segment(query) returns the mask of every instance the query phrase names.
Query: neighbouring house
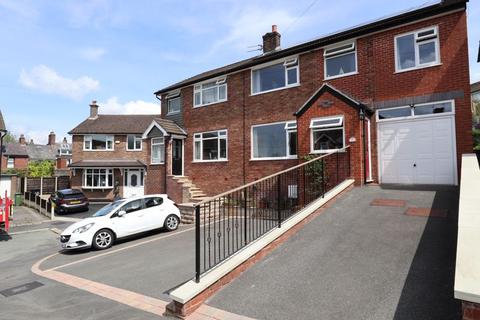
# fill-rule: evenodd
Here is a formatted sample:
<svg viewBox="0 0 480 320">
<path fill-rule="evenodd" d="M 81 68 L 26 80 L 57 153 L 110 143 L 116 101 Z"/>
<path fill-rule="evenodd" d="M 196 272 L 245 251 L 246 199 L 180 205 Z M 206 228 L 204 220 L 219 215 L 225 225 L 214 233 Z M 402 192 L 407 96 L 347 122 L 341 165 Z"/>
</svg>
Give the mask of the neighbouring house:
<svg viewBox="0 0 480 320">
<path fill-rule="evenodd" d="M 65 137 L 62 142 L 58 143 L 56 141 L 56 136 L 54 132 L 50 132 L 48 138 L 48 142 L 46 145 L 36 144 L 32 140 L 27 144 L 25 136 L 21 134 L 17 143 L 7 143 L 4 149 L 2 161 L 2 170 L 15 169 L 27 169 L 29 161 L 38 161 L 49 160 L 55 162 L 55 170 L 56 175 L 69 175 L 69 170 L 68 165 L 70 164 L 72 155 L 71 145 Z"/>
<path fill-rule="evenodd" d="M 283 49 L 280 34 L 275 26 L 263 38 L 263 54 L 196 75 L 155 92 L 162 102 L 162 118 L 173 121 L 189 134 L 183 137 L 164 136 L 166 150 L 165 161 L 167 176 L 182 176 L 178 181 L 194 185 L 208 195 L 216 194 L 294 165 L 306 155 L 320 155 L 350 145 L 352 174 L 357 184 L 372 182 L 412 184 L 458 184 L 461 153 L 472 152 L 471 106 L 467 41 L 466 0 L 445 0 L 430 4 Z M 176 190 L 167 183 L 163 191 L 176 194 Z"/>
<path fill-rule="evenodd" d="M 160 119 L 160 115 L 117 115 L 99 114 L 99 107 L 94 100 L 90 106 L 90 116 L 68 133 L 72 135 L 73 149 L 73 160 L 70 166 L 72 170 L 72 187 L 81 188 L 90 199 L 97 200 L 111 200 L 116 196 L 129 197 L 146 193 L 158 193 L 162 191 L 165 178 L 165 173 L 160 163 L 163 163 L 164 151 L 163 136 L 167 134 L 178 134 L 184 136 L 185 132 L 171 120 Z M 158 131 L 156 125 L 157 121 L 162 124 L 161 129 L 167 131 Z M 148 140 L 143 138 L 144 133 L 149 128 Z M 160 107 L 157 108 L 160 114 Z"/>
<path fill-rule="evenodd" d="M 478 123 L 480 123 L 480 81 L 475 83 L 474 82 L 471 86 L 471 90 L 472 108 L 472 113 L 476 119 L 473 119 Z"/>
</svg>

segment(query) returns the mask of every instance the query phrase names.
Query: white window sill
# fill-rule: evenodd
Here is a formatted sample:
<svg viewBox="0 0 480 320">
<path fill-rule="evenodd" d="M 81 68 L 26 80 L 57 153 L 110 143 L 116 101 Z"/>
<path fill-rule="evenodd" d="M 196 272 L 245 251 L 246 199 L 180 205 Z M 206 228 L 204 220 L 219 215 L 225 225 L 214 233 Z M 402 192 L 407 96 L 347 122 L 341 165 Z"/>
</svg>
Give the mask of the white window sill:
<svg viewBox="0 0 480 320">
<path fill-rule="evenodd" d="M 158 162 L 160 163 L 150 163 L 150 165 L 163 165 L 166 163 L 162 162 Z"/>
<path fill-rule="evenodd" d="M 295 160 L 299 158 L 296 156 L 294 157 L 279 157 L 261 158 L 250 158 L 249 162 L 250 161 L 270 161 L 287 160 Z"/>
<path fill-rule="evenodd" d="M 95 190 L 104 190 L 113 189 L 113 187 L 94 187 L 82 186 L 82 189 Z"/>
<path fill-rule="evenodd" d="M 341 149 L 336 149 L 320 150 L 311 150 L 310 154 L 326 154 L 330 153 L 335 152 L 341 153 L 346 152 L 346 149 L 340 148 Z"/>
<path fill-rule="evenodd" d="M 224 159 L 220 160 L 195 160 L 191 162 L 193 163 L 209 163 L 224 162 L 228 162 L 228 159 Z"/>
<path fill-rule="evenodd" d="M 195 105 L 194 104 L 193 108 L 199 108 L 213 105 L 223 103 L 228 101 L 226 98 L 225 100 L 221 100 L 207 104 Z"/>
<path fill-rule="evenodd" d="M 178 111 L 174 112 L 167 112 L 166 116 L 167 115 L 171 115 L 180 114 L 181 112 L 182 111 Z"/>
<path fill-rule="evenodd" d="M 398 70 L 395 71 L 394 74 L 397 74 L 401 73 L 406 72 L 417 70 L 419 70 L 432 67 L 440 66 L 443 64 L 441 63 L 433 63 L 435 64 L 430 64 L 422 66 L 415 67 L 406 69 Z"/>
<path fill-rule="evenodd" d="M 88 152 L 108 152 L 115 151 L 114 149 L 102 150 L 95 150 L 83 149 L 83 151 Z"/>
<path fill-rule="evenodd" d="M 140 152 L 143 150 L 141 149 L 135 149 L 137 150 L 133 149 L 126 149 L 127 152 Z"/>
<path fill-rule="evenodd" d="M 283 87 L 274 89 L 265 91 L 263 91 L 255 93 L 251 93 L 250 97 L 251 96 L 255 96 L 272 92 L 288 89 L 298 87 L 300 86 L 300 83 L 296 84 L 290 85 Z"/>
<path fill-rule="evenodd" d="M 328 77 L 326 77 L 325 76 L 324 81 L 336 79 L 359 74 L 359 72 L 357 71 L 349 73 L 334 76 Z"/>
</svg>

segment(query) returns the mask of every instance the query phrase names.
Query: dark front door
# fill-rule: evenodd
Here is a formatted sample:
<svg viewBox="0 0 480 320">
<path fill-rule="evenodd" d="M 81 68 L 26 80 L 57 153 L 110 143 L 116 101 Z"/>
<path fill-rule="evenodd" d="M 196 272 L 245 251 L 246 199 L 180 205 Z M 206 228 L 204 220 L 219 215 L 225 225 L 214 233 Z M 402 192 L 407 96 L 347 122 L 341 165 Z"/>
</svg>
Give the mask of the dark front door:
<svg viewBox="0 0 480 320">
<path fill-rule="evenodd" d="M 183 175 L 183 140 L 179 139 L 173 139 L 172 146 L 172 174 L 180 176 Z"/>
</svg>

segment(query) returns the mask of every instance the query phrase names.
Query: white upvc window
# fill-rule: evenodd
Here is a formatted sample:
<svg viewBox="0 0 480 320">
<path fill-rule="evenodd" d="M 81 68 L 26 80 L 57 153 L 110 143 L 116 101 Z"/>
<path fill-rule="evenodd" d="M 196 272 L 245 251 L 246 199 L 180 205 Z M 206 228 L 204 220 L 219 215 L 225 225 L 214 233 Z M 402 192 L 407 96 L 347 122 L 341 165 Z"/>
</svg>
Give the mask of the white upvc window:
<svg viewBox="0 0 480 320">
<path fill-rule="evenodd" d="M 440 64 L 440 49 L 439 42 L 438 27 L 434 26 L 409 33 L 396 36 L 395 39 L 395 64 L 397 72 L 432 66 Z"/>
<path fill-rule="evenodd" d="M 324 63 L 325 79 L 329 79 L 351 75 L 357 73 L 357 58 L 356 41 L 348 42 L 347 43 L 337 44 L 335 46 L 331 46 L 324 49 Z"/>
<path fill-rule="evenodd" d="M 200 133 L 194 133 L 194 162 L 203 162 L 228 161 L 228 153 L 227 130 L 221 130 L 217 131 L 213 131 Z"/>
<path fill-rule="evenodd" d="M 15 159 L 12 157 L 8 157 L 7 162 L 7 169 L 13 169 L 15 166 Z"/>
<path fill-rule="evenodd" d="M 180 91 L 177 91 L 167 94 L 166 98 L 167 102 L 167 114 L 172 114 L 179 113 L 181 110 L 181 100 Z"/>
<path fill-rule="evenodd" d="M 97 134 L 95 135 L 85 135 L 84 138 L 84 151 L 110 151 L 114 150 L 114 136 L 112 135 L 105 135 Z"/>
<path fill-rule="evenodd" d="M 283 60 L 274 62 L 269 64 L 253 68 L 251 72 L 251 82 L 252 84 L 251 91 L 253 95 L 282 89 L 299 85 L 299 62 L 298 57 L 292 57 Z"/>
<path fill-rule="evenodd" d="M 151 141 L 151 164 L 163 164 L 165 160 L 165 150 L 164 139 L 163 137 L 159 137 L 157 138 L 152 138 Z"/>
<path fill-rule="evenodd" d="M 343 116 L 336 116 L 332 117 L 325 117 L 312 119 L 310 124 L 311 134 L 311 153 L 322 153 L 334 151 L 339 149 L 343 149 L 345 145 L 344 124 L 344 120 Z"/>
<path fill-rule="evenodd" d="M 102 189 L 113 188 L 113 169 L 95 168 L 91 169 L 84 169 L 83 180 L 83 188 L 94 189 Z"/>
<path fill-rule="evenodd" d="M 141 151 L 142 149 L 142 136 L 140 135 L 128 135 L 127 138 L 127 151 Z"/>
<path fill-rule="evenodd" d="M 257 125 L 252 126 L 252 140 L 251 147 L 252 145 L 251 156 L 252 160 L 266 160 L 293 159 L 297 157 L 297 126 L 295 121 L 291 121 L 287 122 L 281 122 Z"/>
<path fill-rule="evenodd" d="M 420 104 L 416 104 L 412 106 L 403 106 L 383 109 L 377 110 L 377 120 L 378 122 L 395 120 L 399 120 L 407 118 L 418 117 L 422 117 L 443 116 L 447 114 L 454 114 L 454 100 L 448 100 L 446 101 L 440 101 Z"/>
<path fill-rule="evenodd" d="M 216 103 L 227 101 L 227 88 L 226 77 L 222 77 L 215 80 L 194 85 L 194 107 L 204 106 Z"/>
</svg>

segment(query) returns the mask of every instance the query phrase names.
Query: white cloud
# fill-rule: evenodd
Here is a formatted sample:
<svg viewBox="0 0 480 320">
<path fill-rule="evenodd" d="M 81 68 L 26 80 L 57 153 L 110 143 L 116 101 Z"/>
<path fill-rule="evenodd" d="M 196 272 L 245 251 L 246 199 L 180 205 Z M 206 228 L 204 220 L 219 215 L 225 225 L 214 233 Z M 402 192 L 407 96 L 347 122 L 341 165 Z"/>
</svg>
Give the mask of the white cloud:
<svg viewBox="0 0 480 320">
<path fill-rule="evenodd" d="M 99 89 L 99 81 L 87 76 L 82 76 L 78 78 L 74 79 L 67 78 L 60 75 L 54 70 L 44 65 L 38 65 L 29 70 L 22 70 L 20 76 L 19 80 L 22 85 L 27 88 L 50 94 L 55 94 L 67 97 L 75 100 L 79 100 L 85 95 Z"/>
<path fill-rule="evenodd" d="M 129 101 L 124 103 L 120 103 L 117 97 L 111 97 L 105 102 L 99 104 L 99 113 L 104 114 L 160 114 L 160 103 L 153 103 L 141 100 Z"/>
<path fill-rule="evenodd" d="M 101 59 L 106 53 L 106 50 L 102 48 L 88 48 L 81 50 L 80 54 L 83 59 L 91 61 L 97 61 Z"/>
</svg>

